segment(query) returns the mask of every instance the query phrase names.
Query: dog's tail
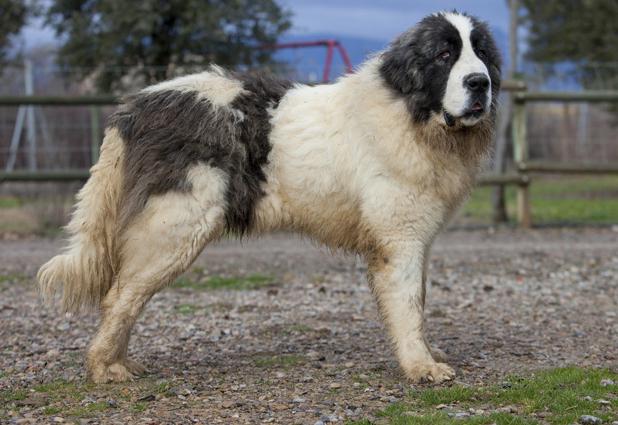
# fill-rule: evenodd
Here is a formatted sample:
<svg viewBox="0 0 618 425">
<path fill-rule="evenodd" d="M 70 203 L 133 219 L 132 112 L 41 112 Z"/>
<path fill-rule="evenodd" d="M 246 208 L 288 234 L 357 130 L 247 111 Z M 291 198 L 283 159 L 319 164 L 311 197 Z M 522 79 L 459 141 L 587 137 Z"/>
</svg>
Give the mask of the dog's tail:
<svg viewBox="0 0 618 425">
<path fill-rule="evenodd" d="M 122 183 L 122 171 L 124 156 L 124 144 L 117 130 L 112 128 L 107 131 L 101 148 L 100 160 L 90 170 L 91 176 L 78 194 L 76 206 L 66 230 L 69 234 L 69 244 L 64 253 L 53 258 L 41 267 L 37 276 L 40 290 L 45 300 L 49 302 L 60 289 L 62 290 L 61 305 L 64 311 L 77 311 L 82 307 L 98 307 L 111 286 L 117 261 L 114 247 L 117 237 L 115 226 Z"/>
</svg>

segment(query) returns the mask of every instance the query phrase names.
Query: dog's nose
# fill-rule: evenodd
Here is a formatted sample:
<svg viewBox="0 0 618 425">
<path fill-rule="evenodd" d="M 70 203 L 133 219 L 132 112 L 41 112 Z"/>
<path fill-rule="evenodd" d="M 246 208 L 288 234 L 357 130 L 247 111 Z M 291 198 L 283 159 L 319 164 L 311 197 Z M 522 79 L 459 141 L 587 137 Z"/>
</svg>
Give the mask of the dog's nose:
<svg viewBox="0 0 618 425">
<path fill-rule="evenodd" d="M 488 78 L 485 74 L 479 73 L 468 74 L 464 79 L 464 86 L 468 89 L 474 92 L 483 92 L 487 90 L 489 86 L 490 82 Z"/>
</svg>

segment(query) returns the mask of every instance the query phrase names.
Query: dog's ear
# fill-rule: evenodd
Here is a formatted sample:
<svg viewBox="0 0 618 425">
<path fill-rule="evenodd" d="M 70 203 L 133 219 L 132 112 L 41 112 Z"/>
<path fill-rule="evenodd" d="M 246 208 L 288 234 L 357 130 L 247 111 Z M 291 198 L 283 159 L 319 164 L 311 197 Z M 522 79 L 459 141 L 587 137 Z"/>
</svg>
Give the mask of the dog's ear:
<svg viewBox="0 0 618 425">
<path fill-rule="evenodd" d="M 419 88 L 421 84 L 419 80 L 420 76 L 418 70 L 416 48 L 416 39 L 415 32 L 405 34 L 397 39 L 390 45 L 389 49 L 382 54 L 382 63 L 380 69 L 381 74 L 387 83 L 394 89 L 404 95 L 408 95 Z"/>
</svg>

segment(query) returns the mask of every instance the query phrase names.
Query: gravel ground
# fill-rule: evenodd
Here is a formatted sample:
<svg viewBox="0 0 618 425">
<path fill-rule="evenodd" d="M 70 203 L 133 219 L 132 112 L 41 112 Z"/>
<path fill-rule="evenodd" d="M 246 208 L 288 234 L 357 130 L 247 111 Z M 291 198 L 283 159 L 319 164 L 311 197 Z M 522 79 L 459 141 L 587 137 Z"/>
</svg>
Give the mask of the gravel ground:
<svg viewBox="0 0 618 425">
<path fill-rule="evenodd" d="M 84 384 L 83 354 L 96 325 L 96 315 L 64 316 L 40 304 L 32 279 L 38 266 L 57 251 L 62 241 L 37 239 L 0 242 L 0 395 L 26 390 L 25 398 L 0 407 L 0 421 L 23 423 L 75 421 L 86 423 L 325 423 L 370 417 L 398 399 L 410 388 L 398 370 L 364 276 L 364 264 L 354 257 L 332 254 L 289 235 L 274 235 L 255 241 L 224 241 L 207 249 L 195 263 L 191 276 L 210 275 L 237 276 L 258 274 L 274 276 L 273 284 L 256 290 L 227 290 L 203 291 L 186 288 L 168 288 L 151 301 L 135 329 L 130 355 L 150 368 L 149 375 L 132 383 L 95 386 Z M 614 368 L 618 366 L 618 231 L 613 228 L 526 231 L 451 231 L 439 237 L 432 255 L 426 322 L 430 341 L 448 353 L 450 364 L 458 370 L 457 381 L 472 385 L 499 381 L 505 375 L 570 364 Z M 55 382 L 74 393 L 64 401 L 55 399 L 54 392 L 31 391 L 36 385 Z"/>
</svg>

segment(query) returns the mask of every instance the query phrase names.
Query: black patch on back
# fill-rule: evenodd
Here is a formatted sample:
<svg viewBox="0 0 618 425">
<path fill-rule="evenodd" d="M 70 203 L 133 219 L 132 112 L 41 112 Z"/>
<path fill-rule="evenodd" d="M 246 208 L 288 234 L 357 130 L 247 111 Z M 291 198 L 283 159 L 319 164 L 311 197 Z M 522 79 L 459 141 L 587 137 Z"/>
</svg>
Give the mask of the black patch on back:
<svg viewBox="0 0 618 425">
<path fill-rule="evenodd" d="M 396 39 L 383 54 L 380 70 L 381 76 L 396 95 L 403 97 L 415 122 L 425 122 L 430 118 L 431 112 L 440 113 L 442 109 L 442 103 L 451 69 L 459 58 L 463 44 L 458 29 L 442 15 L 432 15 L 425 18 L 417 25 Z M 487 51 L 491 51 L 486 64 L 488 69 L 497 69 L 497 73 L 489 71 L 493 87 L 500 87 L 499 57 L 493 40 L 486 26 L 473 18 L 474 28 L 477 38 L 482 39 Z M 447 49 L 451 56 L 446 60 L 441 60 L 438 56 Z"/>
<path fill-rule="evenodd" d="M 141 92 L 126 99 L 126 103 L 112 116 L 110 125 L 118 129 L 125 143 L 124 187 L 121 202 L 120 226 L 125 227 L 133 217 L 143 209 L 149 197 L 171 191 L 187 192 L 192 188 L 186 177 L 189 168 L 199 162 L 221 169 L 227 174 L 229 180 L 226 195 L 226 217 L 228 230 L 240 234 L 245 233 L 252 226 L 255 204 L 264 195 L 261 186 L 266 180 L 263 168 L 266 164 L 271 147 L 269 141 L 270 125 L 268 108 L 275 108 L 291 84 L 287 82 L 260 75 L 242 76 L 229 74 L 229 78 L 241 79 L 247 92 L 238 96 L 229 106 L 214 107 L 206 97 L 199 98 L 197 92 L 185 92 L 168 90 L 149 93 Z"/>
<path fill-rule="evenodd" d="M 244 82 L 243 86 L 249 93 L 238 96 L 232 103 L 231 107 L 240 111 L 244 114 L 244 120 L 239 127 L 238 142 L 243 148 L 239 149 L 241 156 L 235 159 L 235 166 L 230 169 L 228 173 L 230 180 L 227 193 L 227 209 L 226 217 L 228 228 L 234 232 L 242 234 L 250 228 L 253 220 L 254 208 L 257 200 L 264 195 L 260 184 L 266 181 L 266 176 L 263 168 L 267 163 L 271 147 L 269 140 L 271 128 L 268 108 L 276 109 L 281 99 L 293 83 L 257 74 L 234 76 Z"/>
</svg>

